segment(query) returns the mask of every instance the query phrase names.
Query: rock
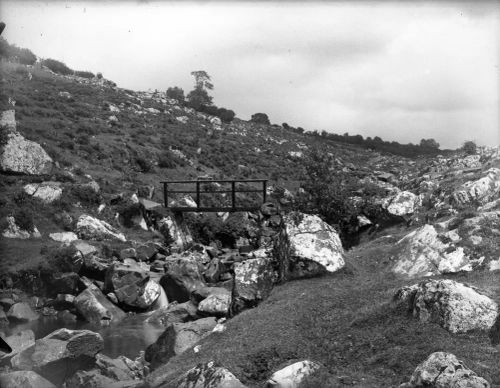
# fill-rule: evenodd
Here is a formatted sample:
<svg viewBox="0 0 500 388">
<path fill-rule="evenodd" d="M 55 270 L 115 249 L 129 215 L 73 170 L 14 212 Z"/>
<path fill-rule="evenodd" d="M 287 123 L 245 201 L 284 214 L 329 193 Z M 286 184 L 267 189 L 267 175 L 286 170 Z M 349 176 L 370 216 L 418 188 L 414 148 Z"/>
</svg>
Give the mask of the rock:
<svg viewBox="0 0 500 388">
<path fill-rule="evenodd" d="M 411 277 L 422 276 L 427 276 L 445 273 L 453 273 L 463 271 L 473 271 L 476 262 L 467 257 L 462 247 L 456 247 L 452 244 L 442 242 L 437 232 L 433 226 L 427 224 L 410 233 L 397 242 L 396 246 L 400 248 L 397 258 L 397 263 L 393 268 L 393 272 Z"/>
<path fill-rule="evenodd" d="M 403 191 L 389 197 L 382 202 L 382 207 L 387 210 L 388 213 L 395 216 L 402 216 L 406 215 L 413 214 L 418 203 L 418 196 L 410 192 L 406 191 Z"/>
<path fill-rule="evenodd" d="M 50 233 L 49 236 L 52 240 L 64 243 L 64 244 L 68 244 L 74 241 L 78 240 L 78 236 L 75 233 L 71 232 L 61 232 L 57 233 Z"/>
<path fill-rule="evenodd" d="M 96 247 L 84 241 L 77 241 L 72 244 L 77 250 L 81 252 L 83 256 L 86 256 L 97 252 L 98 250 Z"/>
<path fill-rule="evenodd" d="M 126 241 L 125 236 L 117 231 L 110 225 L 104 221 L 95 218 L 85 214 L 83 214 L 78 219 L 76 228 L 78 233 L 79 237 L 83 239 L 95 240 L 102 241 L 100 240 L 116 239 L 122 241 Z"/>
<path fill-rule="evenodd" d="M 306 377 L 320 368 L 320 365 L 311 361 L 306 360 L 297 362 L 282 369 L 274 373 L 271 377 L 266 383 L 266 387 L 271 388 L 271 387 L 282 388 L 298 388 L 302 380 Z"/>
<path fill-rule="evenodd" d="M 56 385 L 61 385 L 65 378 L 78 370 L 87 368 L 95 363 L 95 355 L 104 348 L 104 342 L 100 334 L 87 330 L 69 330 L 64 328 L 55 331 L 45 337 L 35 341 L 35 344 L 30 347 L 23 350 L 11 359 L 11 364 L 13 368 L 21 370 L 32 370 L 38 373 Z"/>
<path fill-rule="evenodd" d="M 231 292 L 223 288 L 219 288 L 218 287 L 219 291 L 211 294 L 200 302 L 198 306 L 198 310 L 202 315 L 225 316 L 229 313 L 231 305 Z"/>
<path fill-rule="evenodd" d="M 80 370 L 78 371 L 68 379 L 65 381 L 64 388 L 109 388 L 118 381 L 111 378 L 103 375 L 99 370 L 95 369 L 89 370 Z"/>
<path fill-rule="evenodd" d="M 9 132 L 16 132 L 16 128 L 15 111 L 14 109 L 10 110 L 3 111 L 0 117 L 0 127 Z"/>
<path fill-rule="evenodd" d="M 207 363 L 199 364 L 185 373 L 173 383 L 176 387 L 181 388 L 247 388 L 228 370 L 213 362 L 209 362 Z"/>
<path fill-rule="evenodd" d="M 167 257 L 165 265 L 165 275 L 161 278 L 160 283 L 165 290 L 169 301 L 176 301 L 181 303 L 189 300 L 192 292 L 197 289 L 205 286 L 201 272 L 200 264 L 198 262 L 195 257 L 185 256 L 186 257 L 173 256 Z"/>
<path fill-rule="evenodd" d="M 137 253 L 135 249 L 131 247 L 130 248 L 126 248 L 121 250 L 120 253 L 120 258 L 122 259 L 131 258 L 135 258 L 137 257 Z"/>
<path fill-rule="evenodd" d="M 261 301 L 268 297 L 273 287 L 274 281 L 276 277 L 269 259 L 265 258 L 255 258 L 234 264 L 234 271 L 233 310 L 238 311 L 246 307 L 253 307 Z"/>
<path fill-rule="evenodd" d="M 0 374 L 0 386 L 3 388 L 56 388 L 56 386 L 49 381 L 44 378 L 36 373 L 32 371 L 14 371 Z"/>
<path fill-rule="evenodd" d="M 90 285 L 74 299 L 74 304 L 80 314 L 89 322 L 105 326 L 111 323 L 117 322 L 124 318 L 127 315 L 120 309 L 108 300 L 98 287 L 94 285 Z"/>
<path fill-rule="evenodd" d="M 65 91 L 60 91 L 58 94 L 59 96 L 67 99 L 71 99 L 72 97 L 70 93 Z"/>
<path fill-rule="evenodd" d="M 32 196 L 41 200 L 45 203 L 51 203 L 59 199 L 62 195 L 62 190 L 60 182 L 43 182 L 39 183 L 28 184 L 24 186 L 24 190 L 27 194 Z"/>
<path fill-rule="evenodd" d="M 55 300 L 53 302 L 54 308 L 58 310 L 64 310 L 69 309 L 74 307 L 74 304 L 75 296 L 71 294 L 64 294 L 62 293 L 57 295 Z"/>
<path fill-rule="evenodd" d="M 334 272 L 340 269 L 345 265 L 343 256 L 344 252 L 340 239 L 334 228 L 324 222 L 317 216 L 304 214 L 296 212 L 292 212 L 283 217 L 283 222 L 282 229 L 276 242 L 276 251 L 280 269 L 280 278 L 298 278 L 318 275 L 327 272 Z"/>
<path fill-rule="evenodd" d="M 15 334 L 9 336 L 5 338 L 5 342 L 11 347 L 12 351 L 9 353 L 5 353 L 0 350 L 0 364 L 6 363 L 4 362 L 10 359 L 24 349 L 34 345 L 35 341 L 35 333 L 31 330 L 23 330 Z"/>
<path fill-rule="evenodd" d="M 275 204 L 271 202 L 267 202 L 263 204 L 262 203 L 260 210 L 260 211 L 264 216 L 268 216 L 269 217 L 275 215 L 277 215 L 279 210 Z"/>
<path fill-rule="evenodd" d="M 431 280 L 423 281 L 417 285 L 402 289 L 396 293 L 395 298 L 402 303 L 407 303 L 408 308 L 416 318 L 423 322 L 431 322 L 436 323 L 452 333 L 463 333 L 474 329 L 483 330 L 489 330 L 493 325 L 498 313 L 498 306 L 493 300 L 471 288 L 452 280 Z"/>
<path fill-rule="evenodd" d="M 186 124 L 188 122 L 189 118 L 186 116 L 178 116 L 180 117 L 176 117 L 176 120 L 184 124 Z"/>
<path fill-rule="evenodd" d="M 150 261 L 156 254 L 157 252 L 157 248 L 156 244 L 152 242 L 147 242 L 149 243 L 142 244 L 136 247 L 137 256 L 138 260 L 146 261 Z"/>
<path fill-rule="evenodd" d="M 454 192 L 451 197 L 451 202 L 455 205 L 461 206 L 476 201 L 484 204 L 493 199 L 500 191 L 500 168 L 491 168 L 487 171 L 485 176 L 475 181 L 468 181 Z"/>
<path fill-rule="evenodd" d="M 33 230 L 30 231 L 22 229 L 17 225 L 14 217 L 8 216 L 6 218 L 7 224 L 7 228 L 2 232 L 2 236 L 8 238 L 24 239 L 35 238 L 39 238 L 42 236 L 36 227 L 37 226 L 33 226 Z"/>
<path fill-rule="evenodd" d="M 182 353 L 194 345 L 200 340 L 211 333 L 217 323 L 214 317 L 209 317 L 186 323 L 174 323 L 168 326 L 155 343 L 149 346 L 146 351 L 146 361 L 150 362 L 152 368 L 166 362 L 172 357 Z"/>
<path fill-rule="evenodd" d="M 114 263 L 107 271 L 105 279 L 105 289 L 109 292 L 113 292 L 116 296 L 119 302 L 130 308 L 146 309 L 152 305 L 160 295 L 160 285 L 154 281 L 150 279 L 149 274 L 137 265 L 133 266 L 128 266 L 118 263 Z"/>
<path fill-rule="evenodd" d="M 12 321 L 19 321 L 23 322 L 37 320 L 40 316 L 34 312 L 28 304 L 23 302 L 19 302 L 11 306 L 7 313 L 8 319 Z"/>
<path fill-rule="evenodd" d="M 53 161 L 50 157 L 40 145 L 32 141 L 27 140 L 18 133 L 9 133 L 7 136 L 7 142 L 0 151 L 0 170 L 6 172 L 18 173 L 32 175 L 38 175 L 49 174 L 53 167 Z"/>
<path fill-rule="evenodd" d="M 81 273 L 86 276 L 99 280 L 104 281 L 106 272 L 111 265 L 112 264 L 111 260 L 108 260 L 100 257 L 93 254 L 89 254 L 84 257 L 83 261 L 83 265 Z"/>
<path fill-rule="evenodd" d="M 180 323 L 185 322 L 199 318 L 197 314 L 197 307 L 190 301 L 182 303 L 173 303 L 166 307 L 158 309 L 150 316 L 146 320 L 148 323 L 160 325 L 167 326 L 173 323 Z"/>
<path fill-rule="evenodd" d="M 490 384 L 484 379 L 476 375 L 473 371 L 466 367 L 464 363 L 458 360 L 455 355 L 443 352 L 434 352 L 424 361 L 418 365 L 411 377 L 410 381 L 402 386 L 406 388 L 428 387 L 433 388 L 457 388 L 461 387 L 474 388 L 489 388 Z"/>
<path fill-rule="evenodd" d="M 80 281 L 79 275 L 74 272 L 68 272 L 66 273 L 56 273 L 52 274 L 50 281 L 50 291 L 54 293 L 61 294 L 75 294 L 78 292 L 78 288 Z"/>
</svg>

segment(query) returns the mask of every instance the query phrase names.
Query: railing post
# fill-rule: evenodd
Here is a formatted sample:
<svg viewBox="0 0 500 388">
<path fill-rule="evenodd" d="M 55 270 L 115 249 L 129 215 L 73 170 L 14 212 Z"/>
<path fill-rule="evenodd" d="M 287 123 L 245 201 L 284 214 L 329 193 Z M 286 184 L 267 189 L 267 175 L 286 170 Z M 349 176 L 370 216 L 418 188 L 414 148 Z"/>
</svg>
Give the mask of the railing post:
<svg viewBox="0 0 500 388">
<path fill-rule="evenodd" d="M 233 181 L 231 182 L 232 192 L 232 207 L 234 210 L 235 206 L 235 205 L 236 200 L 235 202 L 236 197 L 235 199 L 236 194 L 235 189 L 235 181 Z"/>
<path fill-rule="evenodd" d="M 196 199 L 197 207 L 200 208 L 200 183 L 198 180 L 196 183 Z"/>
<path fill-rule="evenodd" d="M 164 182 L 164 207 L 168 208 L 168 183 L 166 182 Z"/>
<path fill-rule="evenodd" d="M 265 179 L 263 182 L 263 203 L 267 202 L 266 201 L 267 191 L 267 182 Z"/>
</svg>

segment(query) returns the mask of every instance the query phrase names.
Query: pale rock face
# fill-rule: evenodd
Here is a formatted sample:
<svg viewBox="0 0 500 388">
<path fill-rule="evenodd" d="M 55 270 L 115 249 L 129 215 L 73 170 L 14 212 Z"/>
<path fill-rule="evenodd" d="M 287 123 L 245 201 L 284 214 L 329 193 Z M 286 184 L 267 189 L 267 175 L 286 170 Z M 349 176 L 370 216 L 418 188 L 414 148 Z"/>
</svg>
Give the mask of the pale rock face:
<svg viewBox="0 0 500 388">
<path fill-rule="evenodd" d="M 359 215 L 358 217 L 357 215 L 358 225 L 359 227 L 363 227 L 365 226 L 372 225 L 372 223 L 367 217 L 363 215 Z"/>
<path fill-rule="evenodd" d="M 271 377 L 267 382 L 267 387 L 282 388 L 298 388 L 302 380 L 309 375 L 320 368 L 320 365 L 311 361 L 305 360 L 293 364 L 286 367 L 274 373 Z"/>
<path fill-rule="evenodd" d="M 462 205 L 475 200 L 484 203 L 491 199 L 500 192 L 500 168 L 491 168 L 486 171 L 486 175 L 478 180 L 466 182 L 462 187 L 455 191 L 452 195 L 452 200 L 455 204 Z"/>
<path fill-rule="evenodd" d="M 120 109 L 118 107 L 111 104 L 109 104 L 109 111 L 115 113 L 120 113 Z"/>
<path fill-rule="evenodd" d="M 20 173 L 31 175 L 49 174 L 52 169 L 53 165 L 53 160 L 38 143 L 24 139 L 24 137 L 17 133 L 8 133 L 8 140 L 1 151 L 0 158 L 0 167 L 1 171 Z"/>
<path fill-rule="evenodd" d="M 41 234 L 35 226 L 33 231 L 27 231 L 20 228 L 16 223 L 14 217 L 10 216 L 6 217 L 7 223 L 7 228 L 2 232 L 2 236 L 8 238 L 26 239 L 33 238 L 40 238 Z"/>
<path fill-rule="evenodd" d="M 0 386 L 3 388 L 20 388 L 18 387 L 27 388 L 56 388 L 56 386 L 49 381 L 44 378 L 36 373 L 32 371 L 15 371 L 11 372 L 5 373 L 0 374 Z"/>
<path fill-rule="evenodd" d="M 198 306 L 198 310 L 202 313 L 208 314 L 209 315 L 224 316 L 228 314 L 230 309 L 231 303 L 231 292 L 229 291 L 226 293 L 220 293 L 212 294 L 200 302 Z"/>
<path fill-rule="evenodd" d="M 491 271 L 495 271 L 500 270 L 500 257 L 498 260 L 490 261 L 489 264 L 489 270 Z"/>
<path fill-rule="evenodd" d="M 10 132 L 16 132 L 15 110 L 6 110 L 8 111 L 3 111 L 0 117 L 0 128 L 3 128 Z"/>
<path fill-rule="evenodd" d="M 455 355 L 443 352 L 434 352 L 427 359 L 417 366 L 408 383 L 401 385 L 405 388 L 430 387 L 439 388 L 466 388 L 489 388 L 490 384 L 484 379 L 480 377 L 474 372 L 465 366 L 463 362 L 458 360 Z"/>
<path fill-rule="evenodd" d="M 344 258 L 344 251 L 339 236 L 333 227 L 324 222 L 317 216 L 298 213 L 291 213 L 283 217 L 283 222 L 284 228 L 280 236 L 278 244 L 282 246 L 288 246 L 289 252 L 287 252 L 292 267 L 295 267 L 291 271 L 293 277 L 311 276 L 323 272 L 321 271 L 334 272 L 340 269 L 345 265 Z M 312 264 L 309 269 L 304 269 L 308 263 Z"/>
<path fill-rule="evenodd" d="M 199 387 L 212 388 L 245 388 L 246 386 L 241 383 L 230 371 L 225 368 L 218 366 L 213 362 L 209 362 L 204 364 L 200 364 L 186 372 L 176 383 L 177 388 L 195 388 Z"/>
<path fill-rule="evenodd" d="M 71 232 L 62 232 L 58 233 L 53 233 L 49 234 L 49 236 L 52 240 L 68 244 L 78 239 L 78 237 L 75 233 Z"/>
<path fill-rule="evenodd" d="M 178 116 L 180 117 L 176 117 L 176 120 L 184 124 L 186 124 L 188 121 L 189 120 L 187 116 Z"/>
<path fill-rule="evenodd" d="M 24 191 L 28 194 L 36 198 L 41 199 L 45 203 L 51 203 L 57 200 L 61 197 L 63 191 L 61 187 L 59 182 L 45 182 L 38 184 L 28 184 L 24 186 Z"/>
<path fill-rule="evenodd" d="M 451 280 L 426 280 L 416 285 L 403 288 L 396 293 L 395 298 L 404 303 L 408 303 L 408 307 L 416 318 L 423 322 L 434 322 L 453 333 L 463 333 L 474 329 L 489 330 L 495 322 L 498 312 L 498 305 L 488 297 L 465 285 Z"/>
<path fill-rule="evenodd" d="M 95 218 L 84 214 L 79 217 L 76 228 L 77 230 L 77 234 L 83 239 L 92 239 L 100 241 L 102 240 L 115 239 L 122 241 L 126 241 L 125 236 L 117 231 L 109 224 L 104 221 Z"/>
<path fill-rule="evenodd" d="M 391 214 L 397 216 L 401 216 L 414 213 L 416 206 L 418 202 L 418 196 L 410 192 L 406 191 L 402 191 L 393 196 L 389 197 L 383 201 L 382 206 Z"/>
<path fill-rule="evenodd" d="M 422 276 L 430 276 L 434 274 L 451 273 L 462 271 L 471 271 L 475 263 L 466 256 L 462 247 L 450 251 L 451 244 L 444 243 L 438 238 L 438 234 L 433 226 L 427 224 L 417 229 L 401 239 L 397 244 L 401 249 L 398 255 L 398 260 L 393 269 L 395 273 L 411 277 Z"/>
</svg>

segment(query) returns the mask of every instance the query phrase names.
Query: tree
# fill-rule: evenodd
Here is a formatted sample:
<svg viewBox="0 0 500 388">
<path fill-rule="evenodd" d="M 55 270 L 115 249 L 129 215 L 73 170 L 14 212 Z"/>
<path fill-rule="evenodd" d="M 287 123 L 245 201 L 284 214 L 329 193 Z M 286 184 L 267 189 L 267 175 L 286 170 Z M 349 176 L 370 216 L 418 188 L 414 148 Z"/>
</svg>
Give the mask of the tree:
<svg viewBox="0 0 500 388">
<path fill-rule="evenodd" d="M 466 141 L 462 146 L 462 151 L 469 155 L 473 155 L 476 154 L 477 150 L 477 146 L 474 141 Z"/>
<path fill-rule="evenodd" d="M 214 85 L 210 82 L 211 79 L 207 72 L 201 70 L 191 72 L 191 74 L 195 79 L 195 86 L 193 90 L 188 93 L 187 98 L 189 102 L 188 106 L 196 110 L 200 110 L 204 105 L 211 105 L 213 98 L 208 94 L 208 90 L 212 90 Z"/>
<path fill-rule="evenodd" d="M 268 117 L 267 114 L 263 113 L 256 113 L 251 116 L 251 120 L 249 121 L 260 124 L 265 124 L 270 125 L 270 122 Z"/>
<path fill-rule="evenodd" d="M 440 145 L 439 144 L 436 140 L 432 139 L 421 139 L 420 143 L 420 147 L 432 149 L 439 149 Z"/>
<path fill-rule="evenodd" d="M 167 90 L 166 94 L 168 98 L 173 99 L 174 99 L 180 102 L 184 102 L 185 98 L 184 91 L 182 88 L 176 86 L 174 87 L 169 87 Z"/>
</svg>

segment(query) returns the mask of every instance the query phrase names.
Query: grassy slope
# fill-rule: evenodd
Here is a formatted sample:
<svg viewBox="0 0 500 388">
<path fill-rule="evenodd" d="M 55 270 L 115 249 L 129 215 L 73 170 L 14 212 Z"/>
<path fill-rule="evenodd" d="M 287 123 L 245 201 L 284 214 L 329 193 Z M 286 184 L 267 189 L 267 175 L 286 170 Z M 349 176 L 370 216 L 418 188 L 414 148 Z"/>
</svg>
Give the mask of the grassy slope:
<svg viewBox="0 0 500 388">
<path fill-rule="evenodd" d="M 329 387 L 349 385 L 361 387 L 384 387 L 395 386 L 408 380 L 416 365 L 434 351 L 447 351 L 455 354 L 475 371 L 496 386 L 500 386 L 499 353 L 490 344 L 486 333 L 481 332 L 453 335 L 435 324 L 422 324 L 404 311 L 397 310 L 388 303 L 397 287 L 419 281 L 398 278 L 389 272 L 394 241 L 407 231 L 393 231 L 398 234 L 388 238 L 382 238 L 350 251 L 347 256 L 347 269 L 331 276 L 290 282 L 275 288 L 269 298 L 255 309 L 246 311 L 229 321 L 226 332 L 212 335 L 201 342 L 201 352 L 188 351 L 152 373 L 151 382 L 170 381 L 182 372 L 202 361 L 217 360 L 250 387 L 260 386 L 276 370 L 294 360 L 311 359 L 321 362 L 327 369 L 303 385 L 309 387 Z M 455 280 L 474 285 L 500 303 L 499 273 L 478 272 L 451 277 Z"/>
</svg>

